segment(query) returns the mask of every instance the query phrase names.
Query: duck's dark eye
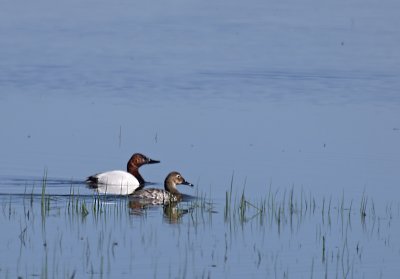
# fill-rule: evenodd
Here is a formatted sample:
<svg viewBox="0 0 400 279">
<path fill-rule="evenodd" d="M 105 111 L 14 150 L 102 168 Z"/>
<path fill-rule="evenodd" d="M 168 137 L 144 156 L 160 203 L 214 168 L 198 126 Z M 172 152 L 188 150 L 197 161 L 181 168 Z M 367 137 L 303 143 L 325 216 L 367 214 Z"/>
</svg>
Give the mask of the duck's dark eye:
<svg viewBox="0 0 400 279">
<path fill-rule="evenodd" d="M 181 176 L 179 175 L 175 176 L 178 178 L 181 178 Z"/>
</svg>

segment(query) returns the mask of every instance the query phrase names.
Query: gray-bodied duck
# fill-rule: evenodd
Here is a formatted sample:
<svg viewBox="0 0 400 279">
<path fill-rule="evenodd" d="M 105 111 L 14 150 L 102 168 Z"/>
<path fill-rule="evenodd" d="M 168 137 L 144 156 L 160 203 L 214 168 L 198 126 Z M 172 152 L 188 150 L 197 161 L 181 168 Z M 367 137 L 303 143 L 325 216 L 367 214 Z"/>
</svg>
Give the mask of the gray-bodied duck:
<svg viewBox="0 0 400 279">
<path fill-rule="evenodd" d="M 153 188 L 141 189 L 134 192 L 131 196 L 134 199 L 142 199 L 143 203 L 150 204 L 167 204 L 171 202 L 179 202 L 182 198 L 182 194 L 177 190 L 177 185 L 187 185 L 193 187 L 194 185 L 185 180 L 181 174 L 177 170 L 169 173 L 165 179 L 164 184 L 164 189 Z"/>
</svg>

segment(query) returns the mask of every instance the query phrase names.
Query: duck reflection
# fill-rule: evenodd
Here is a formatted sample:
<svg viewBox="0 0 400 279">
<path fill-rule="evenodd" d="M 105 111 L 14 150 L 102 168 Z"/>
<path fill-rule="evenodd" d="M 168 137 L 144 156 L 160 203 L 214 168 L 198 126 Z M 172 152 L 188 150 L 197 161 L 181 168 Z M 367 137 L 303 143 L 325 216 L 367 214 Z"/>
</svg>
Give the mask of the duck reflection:
<svg viewBox="0 0 400 279">
<path fill-rule="evenodd" d="M 177 203 L 171 203 L 163 206 L 163 212 L 164 220 L 171 224 L 176 224 L 180 223 L 182 217 L 186 214 L 190 212 L 191 212 L 192 208 L 191 207 L 187 208 L 183 208 L 179 207 Z"/>
<path fill-rule="evenodd" d="M 184 204 L 187 204 L 187 202 L 180 203 L 178 202 L 172 202 L 163 205 L 163 216 L 164 220 L 171 224 L 176 224 L 180 223 L 182 218 L 185 214 L 189 213 L 193 210 L 193 206 L 184 207 Z M 157 210 L 161 207 L 159 205 L 143 200 L 134 198 L 129 200 L 128 206 L 132 215 L 141 216 L 145 215 L 149 210 Z"/>
</svg>

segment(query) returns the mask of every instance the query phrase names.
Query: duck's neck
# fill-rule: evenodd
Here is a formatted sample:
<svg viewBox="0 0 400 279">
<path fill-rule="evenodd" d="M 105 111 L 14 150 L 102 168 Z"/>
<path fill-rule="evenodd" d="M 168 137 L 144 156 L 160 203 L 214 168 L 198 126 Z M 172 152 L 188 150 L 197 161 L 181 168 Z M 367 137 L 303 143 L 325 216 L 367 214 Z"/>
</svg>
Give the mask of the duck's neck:
<svg viewBox="0 0 400 279">
<path fill-rule="evenodd" d="M 138 167 L 137 166 L 132 163 L 134 162 L 129 161 L 127 165 L 127 171 L 131 174 L 137 178 L 140 184 L 144 184 L 145 182 L 145 181 L 138 171 Z"/>
<path fill-rule="evenodd" d="M 165 190 L 170 193 L 174 195 L 179 197 L 180 196 L 181 196 L 180 192 L 177 189 L 175 184 L 166 182 L 164 185 Z"/>
</svg>

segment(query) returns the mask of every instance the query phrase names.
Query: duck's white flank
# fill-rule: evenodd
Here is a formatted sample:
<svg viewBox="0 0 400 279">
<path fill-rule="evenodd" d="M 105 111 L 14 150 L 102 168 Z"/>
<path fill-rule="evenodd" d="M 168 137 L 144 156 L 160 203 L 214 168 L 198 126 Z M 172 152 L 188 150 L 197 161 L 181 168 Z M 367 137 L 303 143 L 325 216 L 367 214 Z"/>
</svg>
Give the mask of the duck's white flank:
<svg viewBox="0 0 400 279">
<path fill-rule="evenodd" d="M 139 189 L 140 184 L 137 178 L 131 174 L 127 172 L 119 170 L 110 171 L 94 175 L 92 176 L 97 179 L 97 186 L 96 191 L 100 193 L 112 194 L 117 195 L 129 195 L 133 193 L 138 187 Z"/>
</svg>

